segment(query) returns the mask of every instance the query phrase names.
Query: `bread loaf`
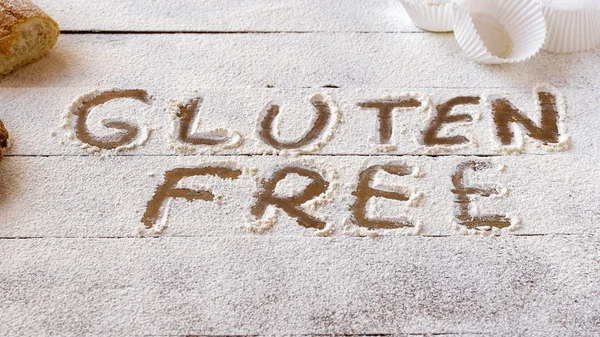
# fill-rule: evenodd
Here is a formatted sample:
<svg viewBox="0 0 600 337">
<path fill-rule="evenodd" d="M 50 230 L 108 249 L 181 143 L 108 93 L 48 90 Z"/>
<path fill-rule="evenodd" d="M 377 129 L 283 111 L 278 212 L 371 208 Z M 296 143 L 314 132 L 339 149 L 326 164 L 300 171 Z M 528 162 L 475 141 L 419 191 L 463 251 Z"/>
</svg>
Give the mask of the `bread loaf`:
<svg viewBox="0 0 600 337">
<path fill-rule="evenodd" d="M 2 150 L 8 146 L 8 139 L 9 137 L 8 132 L 4 126 L 3 122 L 0 119 L 0 159 L 2 156 Z"/>
<path fill-rule="evenodd" d="M 27 0 L 0 0 L 0 76 L 8 73 L 20 66 L 34 61 L 45 55 L 55 43 L 60 33 L 57 23 L 47 15 L 39 8 Z"/>
</svg>

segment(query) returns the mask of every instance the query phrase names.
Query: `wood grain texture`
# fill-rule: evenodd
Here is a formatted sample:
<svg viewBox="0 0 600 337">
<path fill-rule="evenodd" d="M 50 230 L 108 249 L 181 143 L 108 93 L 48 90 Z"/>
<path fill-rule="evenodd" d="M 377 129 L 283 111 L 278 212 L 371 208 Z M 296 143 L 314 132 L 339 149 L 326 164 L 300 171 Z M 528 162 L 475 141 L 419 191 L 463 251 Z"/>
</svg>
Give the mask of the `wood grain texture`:
<svg viewBox="0 0 600 337">
<path fill-rule="evenodd" d="M 3 299 L 0 305 L 0 333 L 5 336 L 40 335 L 100 335 L 123 336 L 180 335 L 384 333 L 457 334 L 563 336 L 594 335 L 598 333 L 599 289 L 598 236 L 579 235 L 566 237 L 442 238 L 336 239 L 286 237 L 276 238 L 230 238 L 92 239 L 53 239 L 1 240 L 0 295 Z"/>
<path fill-rule="evenodd" d="M 600 81 L 600 75 L 595 69 L 600 60 L 600 53 L 585 53 L 554 55 L 545 52 L 528 62 L 511 65 L 485 66 L 467 60 L 451 34 L 279 34 L 203 35 L 63 35 L 48 57 L 18 70 L 9 76 L 0 79 L 0 87 L 86 87 L 90 89 L 120 87 L 165 87 L 175 86 L 191 88 L 202 87 L 260 87 L 271 86 L 281 88 L 319 87 L 330 85 L 345 88 L 409 88 L 436 87 L 445 88 L 466 87 L 471 88 L 486 87 L 490 88 L 533 87 L 536 83 L 544 82 L 560 87 L 597 88 Z"/>
<path fill-rule="evenodd" d="M 181 198 L 172 200 L 168 213 L 161 212 L 169 227 L 162 235 L 202 237 L 315 236 L 315 230 L 300 227 L 295 218 L 282 215 L 275 227 L 264 234 L 257 234 L 245 228 L 251 217 L 250 207 L 256 202 L 257 178 L 267 179 L 275 167 L 305 167 L 335 171 L 337 178 L 325 177 L 331 184 L 331 201 L 315 209 L 304 207 L 308 213 L 324 220 L 334 228 L 336 237 L 349 237 L 344 221 L 352 216 L 350 208 L 354 200 L 352 193 L 356 188 L 359 173 L 367 167 L 378 164 L 400 163 L 421 169 L 422 177 L 386 177 L 381 183 L 413 189 L 424 195 L 418 205 L 410 206 L 405 202 L 386 200 L 373 200 L 380 209 L 373 205 L 374 218 L 406 216 L 423 224 L 419 235 L 463 235 L 454 225 L 458 208 L 451 178 L 460 163 L 474 161 L 492 163 L 492 169 L 479 172 L 467 172 L 469 184 L 475 186 L 500 186 L 509 192 L 502 198 L 473 198 L 472 204 L 483 214 L 507 214 L 521 221 L 519 230 L 503 232 L 507 235 L 580 234 L 599 234 L 600 206 L 594 201 L 600 198 L 597 177 L 600 172 L 593 159 L 573 156 L 481 157 L 451 156 L 438 158 L 385 156 L 376 158 L 319 156 L 294 159 L 275 157 L 216 156 L 196 157 L 123 157 L 100 160 L 95 157 L 39 157 L 29 158 L 7 157 L 0 168 L 3 216 L 0 220 L 0 237 L 134 237 L 142 227 L 141 219 L 158 186 L 163 183 L 165 171 L 183 167 L 224 166 L 257 170 L 257 176 L 244 175 L 235 181 L 226 181 L 213 177 L 201 177 L 181 181 L 178 186 L 196 190 L 209 188 L 222 202 L 188 201 Z M 589 168 L 585 170 L 569 170 L 572 166 Z M 505 171 L 497 172 L 501 164 Z"/>
<path fill-rule="evenodd" d="M 316 0 L 287 1 L 283 0 L 270 1 L 264 0 L 245 1 L 225 0 L 196 1 L 192 0 L 158 1 L 133 1 L 101 0 L 90 3 L 80 0 L 73 1 L 63 0 L 39 0 L 35 2 L 60 23 L 62 30 L 71 31 L 111 30 L 122 31 L 144 31 L 233 32 L 238 31 L 265 32 L 379 32 L 383 31 L 396 32 L 419 32 L 420 30 L 411 23 L 398 0 L 375 0 L 368 3 L 358 0 L 333 0 L 326 3 Z"/>
<path fill-rule="evenodd" d="M 575 336 L 600 334 L 600 243 L 599 120 L 594 117 L 600 105 L 600 53 L 553 55 L 543 52 L 528 63 L 486 67 L 466 60 L 451 34 L 417 33 L 397 1 L 250 1 L 94 1 L 38 0 L 39 4 L 67 31 L 47 57 L 0 79 L 0 117 L 9 129 L 13 145 L 0 162 L 0 336 L 136 336 L 374 334 Z M 391 135 L 398 149 L 388 154 L 373 150 L 378 135 L 374 112 L 359 108 L 356 102 L 417 91 L 437 102 L 458 95 L 502 95 L 529 115 L 536 115 L 533 88 L 540 83 L 552 85 L 563 94 L 567 105 L 566 127 L 573 147 L 559 153 L 533 147 L 521 155 L 506 156 L 494 150 L 493 127 L 489 107 L 479 105 L 472 112 L 482 118 L 458 129 L 478 139 L 478 145 L 433 155 L 414 143 L 428 115 L 411 116 L 394 113 L 396 126 L 413 125 Z M 259 235 L 246 228 L 259 178 L 266 178 L 275 167 L 300 163 L 336 169 L 338 185 L 330 203 L 312 212 L 334 224 L 332 237 L 319 237 L 284 214 L 272 230 Z M 65 141 L 60 119 L 77 97 L 100 88 L 144 89 L 155 98 L 152 105 L 119 101 L 95 111 L 95 122 L 107 115 L 139 119 L 155 129 L 144 147 L 100 159 Z M 360 171 L 368 165 L 397 162 L 421 168 L 422 177 L 387 177 L 384 182 L 415 188 L 425 194 L 418 207 L 388 201 L 379 206 L 383 215 L 407 214 L 424 222 L 420 236 L 357 237 L 343 227 Z M 272 150 L 257 138 L 256 118 L 270 100 L 281 100 L 289 121 L 307 122 L 313 112 L 308 99 L 319 93 L 338 103 L 344 117 L 333 138 L 320 150 L 296 157 L 259 154 Z M 224 182 L 208 177 L 182 182 L 182 187 L 213 187 L 212 191 L 223 203 L 172 200 L 167 229 L 155 237 L 138 237 L 145 206 L 169 169 L 211 164 L 258 168 L 256 177 L 245 173 L 239 180 Z M 480 186 L 500 185 L 509 192 L 503 198 L 475 198 L 478 213 L 507 213 L 521 220 L 521 229 L 496 236 L 464 235 L 453 226 L 457 210 L 451 176 L 462 161 L 488 161 L 496 168 L 471 174 L 468 182 Z M 247 136 L 239 148 L 180 156 L 166 142 L 171 122 L 165 109 L 169 99 L 185 100 L 196 90 L 201 97 L 201 129 L 229 127 Z M 94 29 L 126 34 L 95 34 Z"/>
<path fill-rule="evenodd" d="M 190 97 L 200 97 L 197 121 L 192 125 L 199 125 L 199 133 L 224 127 L 243 136 L 241 144 L 233 149 L 216 146 L 199 146 L 195 155 L 214 153 L 224 155 L 261 155 L 276 150 L 258 136 L 261 129 L 258 120 L 269 104 L 276 102 L 282 106 L 279 123 L 281 132 L 277 137 L 283 139 L 295 139 L 311 129 L 316 112 L 309 100 L 317 95 L 324 97 L 335 111 L 339 111 L 338 124 L 322 132 L 332 136 L 326 142 L 321 135 L 317 141 L 323 141 L 320 148 L 305 147 L 308 154 L 333 155 L 457 155 L 500 155 L 504 154 L 494 121 L 490 95 L 506 98 L 523 114 L 539 124 L 539 108 L 533 88 L 480 88 L 458 89 L 427 88 L 385 89 L 338 89 L 320 88 L 298 89 L 256 88 L 197 88 L 152 86 L 144 87 L 129 83 L 121 88 L 143 88 L 152 96 L 151 104 L 129 99 L 118 99 L 94 108 L 87 122 L 92 132 L 98 134 L 113 134 L 118 132 L 99 125 L 104 118 L 116 118 L 129 121 L 139 126 L 146 125 L 153 130 L 145 145 L 115 155 L 138 156 L 177 155 L 170 137 L 175 137 L 172 117 L 167 107 L 170 101 L 187 102 Z M 86 151 L 67 138 L 68 133 L 74 130 L 73 126 L 62 128 L 63 118 L 77 97 L 93 91 L 93 86 L 66 88 L 27 88 L 3 89 L 5 99 L 0 105 L 3 112 L 3 119 L 13 138 L 17 140 L 6 154 L 10 156 L 28 156 L 87 155 Z M 600 121 L 588 118 L 600 100 L 597 90 L 583 89 L 561 89 L 559 93 L 566 103 L 566 109 L 560 108 L 565 117 L 563 134 L 571 138 L 570 155 L 591 153 L 600 143 L 594 132 L 600 127 Z M 460 146 L 441 148 L 434 151 L 423 142 L 423 134 L 431 122 L 436 104 L 461 95 L 474 95 L 481 98 L 481 104 L 455 108 L 478 118 L 470 123 L 448 123 L 443 128 L 453 127 L 450 131 L 440 130 L 440 135 L 465 135 L 471 142 Z M 392 114 L 392 136 L 389 143 L 393 148 L 382 150 L 378 129 L 378 110 L 361 108 L 358 103 L 390 97 L 402 97 L 417 91 L 422 95 L 421 100 L 431 102 L 427 109 L 394 110 Z M 525 136 L 522 153 L 557 156 L 556 150 L 541 146 L 541 141 Z M 515 135 L 523 134 L 523 127 L 516 127 Z M 36 118 L 22 118 L 32 115 Z"/>
</svg>

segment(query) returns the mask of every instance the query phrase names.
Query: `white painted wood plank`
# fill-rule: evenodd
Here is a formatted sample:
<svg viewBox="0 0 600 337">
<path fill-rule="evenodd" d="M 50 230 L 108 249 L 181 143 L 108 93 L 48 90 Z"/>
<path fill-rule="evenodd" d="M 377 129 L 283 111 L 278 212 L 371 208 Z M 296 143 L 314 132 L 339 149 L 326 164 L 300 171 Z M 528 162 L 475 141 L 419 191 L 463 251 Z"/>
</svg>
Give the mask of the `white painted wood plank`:
<svg viewBox="0 0 600 337">
<path fill-rule="evenodd" d="M 572 87 L 597 88 L 600 84 L 600 74 L 595 70 L 600 62 L 600 52 L 568 55 L 555 55 L 544 53 L 530 61 L 512 65 L 491 66 L 479 65 L 466 58 L 450 34 L 361 34 L 345 33 L 341 34 L 247 34 L 221 35 L 63 35 L 49 56 L 0 79 L 0 87 L 83 87 L 90 88 L 135 87 L 147 88 L 154 87 L 168 88 L 173 86 L 190 88 L 207 87 L 260 87 L 271 86 L 283 88 L 316 87 L 331 85 L 346 88 L 407 88 L 438 87 L 501 88 L 520 87 L 531 88 L 538 83 L 548 83 L 560 87 Z"/>
<path fill-rule="evenodd" d="M 148 12 L 132 13 L 135 3 L 105 2 L 90 4 L 95 11 L 86 17 L 78 3 L 39 3 L 69 29 L 269 31 L 319 31 L 315 34 L 136 35 L 64 35 L 49 56 L 0 80 L 0 117 L 11 130 L 15 145 L 0 166 L 0 335 L 123 335 L 377 333 L 469 333 L 517 335 L 598 335 L 600 200 L 597 132 L 600 121 L 590 117 L 600 103 L 598 94 L 600 54 L 542 55 L 527 63 L 494 67 L 481 66 L 466 60 L 449 34 L 331 33 L 349 31 L 404 31 L 408 21 L 396 22 L 394 13 L 382 20 L 381 11 L 398 3 L 378 2 L 372 12 L 350 11 L 348 16 L 335 16 L 346 7 L 358 8 L 354 2 L 336 2 L 315 16 L 315 5 L 300 10 L 281 3 L 277 10 L 298 12 L 298 19 L 282 19 L 266 10 L 262 1 L 232 12 L 231 3 L 201 2 L 190 6 L 215 6 L 214 20 L 190 20 L 195 11 L 180 10 L 184 20 L 172 19 L 181 2 L 148 3 Z M 479 138 L 478 147 L 459 150 L 453 154 L 483 154 L 495 157 L 446 156 L 442 157 L 326 156 L 333 154 L 373 154 L 372 144 L 347 140 L 375 137 L 374 113 L 356 108 L 358 100 L 419 90 L 436 100 L 460 94 L 504 94 L 528 112 L 535 110 L 531 91 L 538 82 L 554 85 L 564 94 L 568 107 L 566 125 L 574 146 L 566 152 L 552 153 L 530 149 L 522 156 L 499 156 L 492 148 L 489 110 L 479 106 L 483 118 L 470 131 Z M 147 89 L 157 102 L 149 108 L 141 104 L 123 114 L 107 105 L 103 111 L 120 116 L 138 116 L 156 129 L 147 144 L 122 156 L 102 159 L 88 155 L 79 148 L 61 144 L 60 117 L 78 95 L 113 87 Z M 272 229 L 261 234 L 246 229 L 257 181 L 278 165 L 316 165 L 334 170 L 331 199 L 313 213 L 330 222 L 335 230 L 325 239 L 283 214 Z M 346 116 L 336 135 L 317 156 L 244 156 L 268 150 L 256 137 L 256 117 L 270 99 L 281 99 L 307 119 L 306 98 L 319 92 L 337 100 Z M 423 175 L 385 178 L 378 183 L 412 187 L 424 197 L 413 207 L 404 202 L 381 202 L 372 207 L 373 215 L 408 216 L 424 223 L 420 235 L 443 237 L 397 237 L 411 230 L 381 231 L 380 239 L 358 238 L 346 224 L 358 174 L 366 165 L 399 162 L 419 168 Z M 170 125 L 163 108 L 168 99 L 180 99 L 197 88 L 205 99 L 201 110 L 214 117 L 203 120 L 202 127 L 221 127 L 221 119 L 248 136 L 246 144 L 238 149 L 218 152 L 224 156 L 176 156 L 165 140 Z M 222 202 L 173 200 L 167 218 L 167 227 L 158 238 L 136 238 L 148 202 L 169 169 L 210 164 L 236 165 L 247 169 L 240 179 L 224 183 L 215 178 L 198 178 L 182 182 L 180 187 L 198 189 L 209 185 Z M 465 235 L 454 227 L 458 212 L 451 178 L 459 163 L 473 159 L 492 163 L 492 168 L 468 174 L 468 183 L 508 192 L 501 198 L 474 197 L 472 214 L 505 214 L 521 222 L 518 230 L 483 239 Z M 404 146 L 395 153 L 423 154 L 423 150 Z M 398 145 L 413 144 L 399 132 Z M 342 89 L 321 89 L 328 84 Z"/>
<path fill-rule="evenodd" d="M 554 335 L 570 336 L 598 334 L 600 273 L 598 236 L 579 235 L 558 237 L 469 238 L 465 237 L 440 238 L 336 239 L 287 237 L 269 238 L 246 238 L 76 239 L 0 240 L 0 322 L 0 333 L 4 336 L 41 336 L 55 334 L 66 336 L 97 335 L 126 336 L 170 336 L 196 334 L 224 335 L 243 334 L 389 333 L 515 335 L 541 336 Z"/>
<path fill-rule="evenodd" d="M 73 30 L 166 31 L 312 31 L 326 32 L 331 31 L 367 32 L 380 31 L 419 31 L 411 22 L 399 2 L 392 0 L 374 0 L 366 2 L 358 0 L 334 0 L 325 2 L 316 0 L 289 1 L 283 0 L 270 1 L 266 0 L 239 1 L 233 0 L 208 0 L 141 1 L 97 0 L 92 2 L 61 0 L 38 0 L 35 2 L 57 21 L 63 30 Z"/>
<path fill-rule="evenodd" d="M 248 228 L 254 218 L 250 210 L 256 203 L 256 192 L 263 187 L 255 179 L 270 179 L 274 170 L 283 167 L 302 167 L 318 171 L 329 185 L 322 203 L 301 205 L 300 209 L 325 222 L 332 232 L 321 234 L 344 238 L 358 234 L 355 222 L 347 222 L 356 216 L 350 210 L 356 200 L 352 193 L 356 191 L 360 172 L 373 165 L 402 164 L 419 169 L 419 175 L 401 177 L 383 174 L 375 177 L 372 184 L 374 188 L 395 191 L 394 186 L 415 199 L 415 203 L 372 198 L 366 208 L 368 219 L 409 219 L 415 227 L 395 230 L 376 230 L 382 235 L 464 235 L 463 226 L 456 227 L 459 211 L 452 178 L 461 163 L 472 161 L 490 163 L 490 167 L 479 171 L 465 170 L 465 187 L 492 188 L 494 197 L 471 196 L 470 212 L 473 216 L 504 215 L 519 224 L 515 230 L 504 229 L 497 234 L 600 233 L 600 187 L 597 180 L 600 170 L 595 157 L 586 156 L 556 155 L 552 156 L 518 156 L 483 158 L 450 156 L 446 157 L 312 157 L 308 158 L 215 156 L 201 157 L 118 157 L 101 160 L 94 157 L 6 157 L 0 166 L 0 183 L 2 214 L 0 218 L 0 237 L 114 237 L 152 235 L 166 227 L 160 235 L 206 237 L 253 237 L 257 236 L 298 237 L 318 235 L 316 229 L 301 227 L 295 219 L 282 210 L 272 229 L 259 233 Z M 164 198 L 171 206 L 163 206 L 151 231 L 139 231 L 145 228 L 141 222 L 158 187 L 165 182 L 165 172 L 175 169 L 223 165 L 244 171 L 239 178 L 232 181 L 209 176 L 182 178 L 177 187 L 212 191 L 217 201 L 187 200 L 180 198 Z M 260 219 L 267 220 L 271 214 L 268 210 Z"/>
</svg>

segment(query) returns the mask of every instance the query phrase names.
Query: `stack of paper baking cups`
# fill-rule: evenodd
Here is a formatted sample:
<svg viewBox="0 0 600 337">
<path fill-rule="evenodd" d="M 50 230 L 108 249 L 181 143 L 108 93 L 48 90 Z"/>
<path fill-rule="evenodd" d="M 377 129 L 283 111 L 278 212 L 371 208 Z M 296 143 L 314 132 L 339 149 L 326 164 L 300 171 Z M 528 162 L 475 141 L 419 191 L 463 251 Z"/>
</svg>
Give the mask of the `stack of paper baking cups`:
<svg viewBox="0 0 600 337">
<path fill-rule="evenodd" d="M 415 25 L 422 29 L 435 32 L 453 32 L 458 43 L 463 50 L 471 59 L 483 64 L 515 63 L 530 59 L 542 49 L 556 53 L 569 53 L 592 50 L 600 45 L 600 0 L 400 0 Z"/>
<path fill-rule="evenodd" d="M 545 0 L 543 9 L 548 28 L 548 35 L 544 49 L 555 53 L 567 53 L 584 51 L 588 51 L 593 49 L 600 45 L 600 0 Z"/>
<path fill-rule="evenodd" d="M 427 1 L 419 0 L 401 0 L 402 3 L 406 11 L 416 26 L 424 30 L 435 32 L 453 32 L 453 23 L 452 4 L 450 0 L 431 0 Z"/>
</svg>

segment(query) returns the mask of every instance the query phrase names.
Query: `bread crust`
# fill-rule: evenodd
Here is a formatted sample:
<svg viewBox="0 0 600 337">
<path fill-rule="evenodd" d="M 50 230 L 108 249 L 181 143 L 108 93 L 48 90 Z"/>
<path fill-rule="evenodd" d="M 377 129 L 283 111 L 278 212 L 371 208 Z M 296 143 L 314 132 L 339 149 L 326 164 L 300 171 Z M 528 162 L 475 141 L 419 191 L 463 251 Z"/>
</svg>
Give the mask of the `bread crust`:
<svg viewBox="0 0 600 337">
<path fill-rule="evenodd" d="M 21 37 L 21 27 L 32 20 L 43 20 L 51 29 L 50 33 L 52 37 L 51 43 L 46 47 L 46 52 L 53 47 L 60 33 L 58 24 L 38 7 L 27 0 L 0 0 L 0 62 L 4 59 L 9 59 L 12 55 L 13 46 L 18 42 Z M 27 60 L 20 64 L 28 63 L 34 60 Z"/>
<path fill-rule="evenodd" d="M 3 122 L 0 119 L 0 159 L 2 156 L 2 150 L 8 146 L 8 142 L 9 136 L 8 132 L 4 126 Z"/>
</svg>

